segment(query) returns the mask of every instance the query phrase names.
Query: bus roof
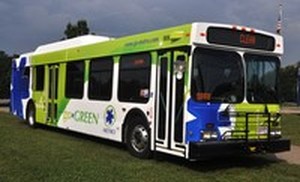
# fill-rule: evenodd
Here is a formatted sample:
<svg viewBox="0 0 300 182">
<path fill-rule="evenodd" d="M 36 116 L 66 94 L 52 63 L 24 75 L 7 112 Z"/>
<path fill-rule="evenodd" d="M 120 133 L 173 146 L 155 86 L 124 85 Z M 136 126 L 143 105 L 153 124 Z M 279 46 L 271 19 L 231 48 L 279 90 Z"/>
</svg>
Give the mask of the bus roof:
<svg viewBox="0 0 300 182">
<path fill-rule="evenodd" d="M 88 35 L 44 45 L 37 48 L 33 54 L 31 61 L 32 65 L 45 64 L 49 64 L 57 62 L 62 62 L 87 59 L 124 54 L 154 50 L 161 49 L 166 49 L 176 47 L 185 46 L 193 44 L 201 44 L 206 45 L 217 46 L 219 45 L 213 45 L 207 42 L 205 35 L 208 27 L 211 26 L 245 30 L 250 31 L 254 30 L 246 27 L 222 24 L 208 23 L 199 23 L 197 22 L 164 29 L 147 32 L 123 37 L 117 38 L 115 39 L 103 36 Z M 278 43 L 276 48 L 272 53 L 282 54 L 283 50 L 283 41 L 281 36 L 258 30 L 254 31 L 261 34 L 265 34 L 275 38 L 277 44 L 279 41 L 281 47 L 279 49 Z"/>
<path fill-rule="evenodd" d="M 34 52 L 34 54 L 40 54 L 52 52 L 70 48 L 78 47 L 91 44 L 98 43 L 111 40 L 112 38 L 104 36 L 88 35 L 84 35 L 82 36 L 73 38 L 65 40 L 55 42 L 39 46 Z"/>
</svg>

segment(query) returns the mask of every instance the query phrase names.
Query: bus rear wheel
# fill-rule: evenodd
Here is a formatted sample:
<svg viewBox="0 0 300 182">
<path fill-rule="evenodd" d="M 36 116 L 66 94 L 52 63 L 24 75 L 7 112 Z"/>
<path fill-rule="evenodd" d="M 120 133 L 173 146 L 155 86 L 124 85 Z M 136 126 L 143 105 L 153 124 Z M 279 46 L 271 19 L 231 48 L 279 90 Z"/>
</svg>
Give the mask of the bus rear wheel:
<svg viewBox="0 0 300 182">
<path fill-rule="evenodd" d="M 36 126 L 35 114 L 35 110 L 33 106 L 34 105 L 30 105 L 27 112 L 26 120 L 29 126 L 33 128 L 37 127 Z"/>
<path fill-rule="evenodd" d="M 147 159 L 151 157 L 150 144 L 150 135 L 149 128 L 146 124 L 141 117 L 136 117 L 131 120 L 127 130 L 126 143 L 128 149 L 131 155 L 132 155 L 139 158 Z"/>
</svg>

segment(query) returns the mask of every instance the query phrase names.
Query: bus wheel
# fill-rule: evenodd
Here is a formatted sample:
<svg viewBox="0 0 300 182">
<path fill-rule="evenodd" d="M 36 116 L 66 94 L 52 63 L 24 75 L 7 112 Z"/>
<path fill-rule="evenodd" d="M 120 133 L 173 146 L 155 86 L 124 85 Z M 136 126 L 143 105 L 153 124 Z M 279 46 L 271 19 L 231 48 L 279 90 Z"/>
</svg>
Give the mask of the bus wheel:
<svg viewBox="0 0 300 182">
<path fill-rule="evenodd" d="M 141 117 L 136 117 L 132 119 L 128 127 L 126 140 L 126 144 L 129 151 L 133 156 L 140 158 L 146 159 L 151 157 L 150 144 L 150 135 L 149 128 L 145 123 Z"/>
<path fill-rule="evenodd" d="M 27 113 L 27 117 L 26 120 L 29 126 L 33 128 L 37 127 L 36 126 L 35 114 L 35 110 L 33 106 L 31 105 L 28 109 Z"/>
</svg>

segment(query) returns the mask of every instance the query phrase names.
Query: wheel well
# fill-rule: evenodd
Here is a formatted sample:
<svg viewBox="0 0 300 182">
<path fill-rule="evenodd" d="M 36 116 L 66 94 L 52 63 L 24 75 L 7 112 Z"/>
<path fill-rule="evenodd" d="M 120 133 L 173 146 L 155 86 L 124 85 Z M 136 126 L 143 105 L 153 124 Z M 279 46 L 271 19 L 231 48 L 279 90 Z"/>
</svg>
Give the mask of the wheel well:
<svg viewBox="0 0 300 182">
<path fill-rule="evenodd" d="M 146 124 L 148 125 L 147 121 L 147 117 L 145 115 L 140 109 L 134 108 L 135 109 L 131 109 L 127 114 L 124 120 L 124 122 L 122 126 L 122 142 L 125 143 L 127 134 L 127 130 L 128 126 L 130 123 L 130 119 L 134 117 L 141 117 L 145 123 Z"/>
</svg>

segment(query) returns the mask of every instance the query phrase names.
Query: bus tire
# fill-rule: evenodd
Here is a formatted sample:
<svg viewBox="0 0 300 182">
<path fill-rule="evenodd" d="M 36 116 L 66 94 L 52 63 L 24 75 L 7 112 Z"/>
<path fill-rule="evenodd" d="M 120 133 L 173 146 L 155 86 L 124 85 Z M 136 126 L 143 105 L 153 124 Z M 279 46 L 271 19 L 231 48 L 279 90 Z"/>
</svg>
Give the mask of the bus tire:
<svg viewBox="0 0 300 182">
<path fill-rule="evenodd" d="M 136 116 L 130 120 L 127 130 L 126 135 L 126 144 L 130 154 L 136 157 L 144 159 L 147 159 L 151 157 L 150 144 L 150 132 L 149 127 L 143 119 L 143 118 L 139 116 Z"/>
<path fill-rule="evenodd" d="M 36 122 L 35 113 L 35 109 L 33 105 L 31 104 L 30 104 L 27 110 L 26 120 L 28 125 L 32 128 L 36 128 Z"/>
</svg>

